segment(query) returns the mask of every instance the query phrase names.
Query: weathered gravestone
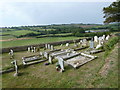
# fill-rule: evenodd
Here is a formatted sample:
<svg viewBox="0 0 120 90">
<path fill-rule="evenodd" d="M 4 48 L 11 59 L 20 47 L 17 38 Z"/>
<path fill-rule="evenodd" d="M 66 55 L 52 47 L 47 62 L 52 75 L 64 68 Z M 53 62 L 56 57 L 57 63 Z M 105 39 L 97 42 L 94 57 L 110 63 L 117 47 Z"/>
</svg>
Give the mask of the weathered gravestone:
<svg viewBox="0 0 120 90">
<path fill-rule="evenodd" d="M 64 71 L 64 60 L 60 57 L 58 57 L 58 64 L 59 64 L 62 71 Z"/>
<path fill-rule="evenodd" d="M 98 42 L 98 37 L 96 36 L 94 36 L 94 42 Z"/>
<path fill-rule="evenodd" d="M 30 52 L 30 47 L 28 47 L 28 52 Z"/>
<path fill-rule="evenodd" d="M 15 58 L 14 57 L 14 53 L 12 49 L 11 49 L 9 53 L 11 59 Z"/>
<path fill-rule="evenodd" d="M 64 45 L 62 44 L 59 46 L 62 47 Z"/>
<path fill-rule="evenodd" d="M 48 49 L 51 49 L 50 44 L 48 44 Z"/>
<path fill-rule="evenodd" d="M 48 53 L 46 52 L 44 52 L 44 58 L 45 56 L 48 60 Z"/>
<path fill-rule="evenodd" d="M 96 47 L 96 49 L 99 49 L 102 45 L 101 44 L 102 40 L 103 39 L 99 38 L 99 43 Z"/>
<path fill-rule="evenodd" d="M 33 47 L 33 52 L 36 52 L 36 47 Z"/>
<path fill-rule="evenodd" d="M 86 46 L 87 44 L 87 40 L 85 39 L 83 39 L 82 44 L 82 46 Z"/>
<path fill-rule="evenodd" d="M 107 35 L 106 40 L 109 40 L 110 36 L 111 35 Z"/>
<path fill-rule="evenodd" d="M 105 40 L 105 35 L 103 35 L 102 38 L 102 40 Z"/>
<path fill-rule="evenodd" d="M 45 49 L 48 49 L 48 45 L 46 43 L 45 45 Z"/>
<path fill-rule="evenodd" d="M 13 60 L 15 61 L 10 62 L 14 65 L 16 73 L 15 72 L 14 76 L 18 76 L 18 71 L 17 60 Z"/>
<path fill-rule="evenodd" d="M 51 50 L 54 50 L 54 46 L 52 44 L 51 46 Z"/>
<path fill-rule="evenodd" d="M 48 58 L 49 62 L 50 63 L 52 64 L 52 61 L 53 57 L 49 55 L 49 60 Z"/>
<path fill-rule="evenodd" d="M 94 43 L 92 39 L 90 42 L 90 48 L 94 49 Z"/>
<path fill-rule="evenodd" d="M 69 47 L 69 43 L 66 43 L 66 47 Z"/>
</svg>

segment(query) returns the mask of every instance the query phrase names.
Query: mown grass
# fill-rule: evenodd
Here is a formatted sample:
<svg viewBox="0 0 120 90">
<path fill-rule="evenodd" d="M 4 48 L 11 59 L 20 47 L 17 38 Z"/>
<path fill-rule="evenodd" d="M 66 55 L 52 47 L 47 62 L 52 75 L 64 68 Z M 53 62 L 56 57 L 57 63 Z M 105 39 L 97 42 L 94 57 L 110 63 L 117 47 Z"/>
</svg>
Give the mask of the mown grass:
<svg viewBox="0 0 120 90">
<path fill-rule="evenodd" d="M 2 48 L 8 47 L 21 46 L 35 44 L 47 43 L 52 42 L 57 42 L 67 40 L 79 39 L 79 37 L 46 37 L 44 38 L 37 38 L 22 40 L 18 40 L 10 41 L 6 41 L 2 42 Z"/>
</svg>

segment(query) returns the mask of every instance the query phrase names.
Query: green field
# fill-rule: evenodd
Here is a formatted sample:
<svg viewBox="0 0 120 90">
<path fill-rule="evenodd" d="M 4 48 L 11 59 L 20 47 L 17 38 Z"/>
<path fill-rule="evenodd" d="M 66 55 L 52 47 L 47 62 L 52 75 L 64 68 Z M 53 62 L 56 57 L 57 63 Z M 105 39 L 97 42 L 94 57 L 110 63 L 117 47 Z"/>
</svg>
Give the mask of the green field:
<svg viewBox="0 0 120 90">
<path fill-rule="evenodd" d="M 70 66 L 65 66 L 65 72 L 61 73 L 57 71 L 56 72 L 55 65 L 56 60 L 54 60 L 54 64 L 53 64 L 46 66 L 44 64 L 45 62 L 37 64 L 32 65 L 25 68 L 23 68 L 19 70 L 20 76 L 16 77 L 13 76 L 15 72 L 13 72 L 5 74 L 2 75 L 2 87 L 5 88 L 118 88 L 118 57 L 118 49 L 117 44 L 115 48 L 116 49 L 113 49 L 109 56 L 105 59 L 104 56 L 104 52 L 102 52 L 94 55 L 98 56 L 98 58 L 82 66 L 77 69 L 74 69 Z M 38 54 L 38 52 L 34 53 L 30 53 L 30 52 L 25 51 L 23 52 L 16 52 L 15 55 L 15 59 L 18 60 L 18 63 L 22 63 L 21 57 L 26 56 L 28 56 L 34 54 Z M 13 61 L 9 59 L 9 57 L 8 53 L 4 53 L 2 58 L 4 67 L 11 63 L 9 62 Z M 102 75 L 99 73 L 105 64 L 108 63 L 109 61 L 110 68 L 105 70 L 106 71 L 108 71 L 108 73 L 104 75 Z M 83 53 L 85 51 L 83 50 L 82 50 Z M 81 50 L 79 51 L 80 52 L 82 51 Z M 8 64 L 5 64 L 6 63 Z"/>
<path fill-rule="evenodd" d="M 37 38 L 22 40 L 18 40 L 10 41 L 6 41 L 2 42 L 2 48 L 8 47 L 21 46 L 27 45 L 38 44 L 44 43 L 55 42 L 63 41 L 68 40 L 79 39 L 79 37 L 47 37 L 43 38 Z"/>
<path fill-rule="evenodd" d="M 17 31 L 11 31 L 3 32 L 0 34 L 5 35 L 6 34 L 18 36 L 27 34 L 28 33 L 36 33 L 37 34 L 39 32 L 27 30 L 19 30 Z"/>
<path fill-rule="evenodd" d="M 11 39 L 15 39 L 16 37 L 10 35 L 8 36 L 0 36 L 0 40 L 6 40 Z"/>
</svg>

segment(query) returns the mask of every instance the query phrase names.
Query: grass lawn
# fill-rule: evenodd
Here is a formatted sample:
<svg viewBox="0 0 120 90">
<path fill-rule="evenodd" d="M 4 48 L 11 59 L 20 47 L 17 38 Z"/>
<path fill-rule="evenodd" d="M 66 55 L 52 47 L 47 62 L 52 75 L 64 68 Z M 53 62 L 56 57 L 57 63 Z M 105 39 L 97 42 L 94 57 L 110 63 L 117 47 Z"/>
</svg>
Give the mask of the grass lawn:
<svg viewBox="0 0 120 90">
<path fill-rule="evenodd" d="M 109 68 L 108 72 L 109 73 L 104 76 L 103 76 L 99 73 L 104 65 L 106 64 L 106 59 L 104 59 L 104 52 L 102 52 L 94 55 L 98 56 L 98 58 L 82 66 L 77 69 L 74 69 L 70 66 L 66 66 L 65 68 L 65 72 L 61 73 L 56 71 L 55 66 L 55 60 L 53 64 L 46 66 L 45 67 L 44 63 L 35 64 L 19 70 L 20 76 L 16 77 L 13 76 L 15 72 L 13 72 L 5 74 L 2 75 L 2 87 L 5 88 L 118 88 L 118 59 L 117 61 L 118 53 L 118 48 L 116 45 L 115 49 L 113 49 L 109 56 L 108 55 L 107 59 L 112 59 L 113 62 L 110 64 L 111 68 Z M 16 52 L 15 54 L 15 58 L 20 61 L 17 62 L 20 63 L 21 63 L 21 59 L 20 59 L 22 56 L 26 56 L 35 53 L 29 53 L 26 51 L 22 52 Z M 8 53 L 4 53 L 2 59 L 4 65 L 8 65 L 4 63 L 6 63 L 10 62 L 9 56 Z M 78 51 L 81 52 L 81 51 L 82 50 Z M 82 51 L 84 51 L 83 49 Z"/>
<path fill-rule="evenodd" d="M 2 42 L 2 48 L 8 47 L 21 46 L 34 44 L 47 43 L 51 42 L 55 42 L 67 40 L 79 39 L 81 37 L 46 37 L 44 38 L 37 38 L 22 40 L 18 40 L 10 41 L 6 41 Z"/>
</svg>

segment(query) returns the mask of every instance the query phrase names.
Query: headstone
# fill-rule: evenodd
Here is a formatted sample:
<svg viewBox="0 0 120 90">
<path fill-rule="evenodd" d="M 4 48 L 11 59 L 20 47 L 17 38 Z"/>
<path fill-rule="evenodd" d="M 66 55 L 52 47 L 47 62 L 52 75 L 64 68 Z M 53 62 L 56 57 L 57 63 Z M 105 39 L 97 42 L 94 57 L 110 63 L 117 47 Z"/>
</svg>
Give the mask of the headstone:
<svg viewBox="0 0 120 90">
<path fill-rule="evenodd" d="M 100 38 L 99 39 L 99 43 L 96 47 L 96 49 L 98 49 L 102 46 L 101 43 L 102 42 Z"/>
<path fill-rule="evenodd" d="M 102 41 L 102 37 L 100 37 L 98 38 L 99 42 L 99 46 L 100 45 Z"/>
<path fill-rule="evenodd" d="M 105 35 L 104 36 L 103 34 L 102 39 L 105 40 Z"/>
<path fill-rule="evenodd" d="M 107 34 L 106 40 L 109 40 L 110 36 L 108 35 Z"/>
<path fill-rule="evenodd" d="M 44 58 L 45 56 L 48 60 L 48 53 L 46 52 L 44 52 Z"/>
<path fill-rule="evenodd" d="M 82 45 L 85 46 L 87 45 L 87 40 L 85 39 L 83 39 Z"/>
<path fill-rule="evenodd" d="M 12 57 L 9 57 L 13 59 L 14 57 L 14 53 L 12 49 L 10 49 L 9 55 Z"/>
<path fill-rule="evenodd" d="M 48 44 L 48 49 L 50 49 L 50 44 Z"/>
<path fill-rule="evenodd" d="M 18 71 L 17 60 L 12 61 L 14 62 L 10 62 L 14 65 L 16 73 L 15 72 L 14 76 L 18 76 Z"/>
<path fill-rule="evenodd" d="M 59 46 L 62 47 L 64 45 L 62 44 Z"/>
<path fill-rule="evenodd" d="M 83 41 L 84 40 L 80 40 L 81 44 Z"/>
<path fill-rule="evenodd" d="M 90 42 L 90 48 L 94 49 L 94 43 L 92 39 Z"/>
<path fill-rule="evenodd" d="M 51 46 L 51 50 L 54 50 L 54 46 L 52 44 Z"/>
<path fill-rule="evenodd" d="M 34 52 L 36 52 L 36 47 L 33 48 Z"/>
<path fill-rule="evenodd" d="M 96 49 L 98 49 L 103 45 L 100 44 L 99 43 L 96 47 Z"/>
<path fill-rule="evenodd" d="M 49 55 L 49 63 L 53 64 L 52 63 L 52 58 L 53 60 L 52 56 Z"/>
<path fill-rule="evenodd" d="M 69 45 L 69 43 L 66 43 L 67 48 Z"/>
<path fill-rule="evenodd" d="M 94 42 L 98 42 L 98 37 L 96 36 L 94 36 Z"/>
<path fill-rule="evenodd" d="M 34 52 L 34 49 L 30 50 L 33 52 Z"/>
<path fill-rule="evenodd" d="M 31 48 L 31 52 L 34 52 L 34 49 L 32 45 Z"/>
<path fill-rule="evenodd" d="M 58 57 L 58 64 L 59 64 L 61 69 L 62 69 L 63 72 L 64 70 L 64 60 L 60 57 Z"/>
<path fill-rule="evenodd" d="M 28 52 L 30 52 L 30 47 L 28 47 Z"/>
<path fill-rule="evenodd" d="M 48 45 L 46 43 L 45 45 L 45 49 L 48 49 Z"/>
<path fill-rule="evenodd" d="M 75 48 L 76 47 L 79 45 L 77 45 L 75 40 L 73 40 Z"/>
</svg>

